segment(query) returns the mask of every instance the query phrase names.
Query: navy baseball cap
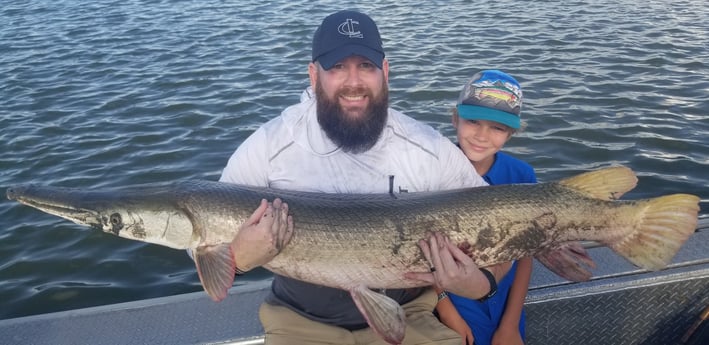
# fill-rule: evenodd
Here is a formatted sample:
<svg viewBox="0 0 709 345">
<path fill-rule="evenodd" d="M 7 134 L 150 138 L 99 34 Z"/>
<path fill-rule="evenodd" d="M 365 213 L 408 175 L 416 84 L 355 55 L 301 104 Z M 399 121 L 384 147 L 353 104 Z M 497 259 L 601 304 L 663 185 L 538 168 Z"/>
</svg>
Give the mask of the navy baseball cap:
<svg viewBox="0 0 709 345">
<path fill-rule="evenodd" d="M 324 69 L 328 70 L 341 60 L 353 55 L 365 57 L 381 69 L 383 60 L 385 56 L 378 28 L 372 19 L 365 14 L 350 10 L 343 10 L 327 16 L 315 32 L 312 47 L 312 62 L 319 62 Z"/>
<path fill-rule="evenodd" d="M 520 84 L 511 76 L 499 70 L 484 70 L 474 75 L 472 79 L 467 82 L 460 94 L 457 105 L 458 115 L 464 119 L 473 120 L 486 120 L 498 122 L 515 129 L 519 129 L 521 124 L 520 117 L 522 102 L 522 92 Z"/>
</svg>

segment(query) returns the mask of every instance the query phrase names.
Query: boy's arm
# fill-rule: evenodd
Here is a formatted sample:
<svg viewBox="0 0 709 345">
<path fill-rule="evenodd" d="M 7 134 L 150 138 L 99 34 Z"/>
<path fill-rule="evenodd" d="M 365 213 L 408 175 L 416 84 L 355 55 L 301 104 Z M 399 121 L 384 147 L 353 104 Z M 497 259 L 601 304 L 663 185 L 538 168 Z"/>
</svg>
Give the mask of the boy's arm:
<svg viewBox="0 0 709 345">
<path fill-rule="evenodd" d="M 517 270 L 508 297 L 505 309 L 500 324 L 493 337 L 492 344 L 523 344 L 523 340 L 519 331 L 519 324 L 524 303 L 528 290 L 532 269 L 532 257 L 526 257 L 518 260 L 517 265 Z"/>
<path fill-rule="evenodd" d="M 463 345 L 473 345 L 474 338 L 471 329 L 465 320 L 461 316 L 445 292 L 439 288 L 434 288 L 439 297 L 436 307 L 436 311 L 438 312 L 439 318 L 442 323 L 463 337 Z"/>
</svg>

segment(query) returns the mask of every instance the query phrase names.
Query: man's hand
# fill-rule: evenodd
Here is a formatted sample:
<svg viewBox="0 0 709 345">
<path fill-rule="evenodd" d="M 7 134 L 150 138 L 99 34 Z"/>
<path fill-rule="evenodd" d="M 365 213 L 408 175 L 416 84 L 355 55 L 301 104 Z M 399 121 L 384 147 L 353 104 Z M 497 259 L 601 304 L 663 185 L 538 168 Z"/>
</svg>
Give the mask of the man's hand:
<svg viewBox="0 0 709 345">
<path fill-rule="evenodd" d="M 405 278 L 418 280 L 427 282 L 446 291 L 451 292 L 457 295 L 473 299 L 479 299 L 486 295 L 490 290 L 490 285 L 486 277 L 471 258 L 464 253 L 461 249 L 451 243 L 449 239 L 436 231 L 426 239 L 419 241 L 419 245 L 425 257 L 431 265 L 431 273 L 420 273 L 410 272 L 405 274 Z"/>
<path fill-rule="evenodd" d="M 245 272 L 269 262 L 288 244 L 293 234 L 293 221 L 292 216 L 288 215 L 288 205 L 277 198 L 270 204 L 264 199 L 247 221 L 243 224 L 231 243 L 231 248 L 238 272 Z"/>
</svg>

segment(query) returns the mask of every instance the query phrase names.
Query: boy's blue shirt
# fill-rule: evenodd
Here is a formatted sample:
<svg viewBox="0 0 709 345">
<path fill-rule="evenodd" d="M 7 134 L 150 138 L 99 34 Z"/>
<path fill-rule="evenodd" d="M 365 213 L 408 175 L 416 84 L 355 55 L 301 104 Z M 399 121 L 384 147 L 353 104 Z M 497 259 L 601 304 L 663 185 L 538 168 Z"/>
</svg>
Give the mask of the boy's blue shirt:
<svg viewBox="0 0 709 345">
<path fill-rule="evenodd" d="M 535 173 L 530 164 L 502 152 L 497 152 L 495 156 L 495 161 L 487 173 L 482 177 L 491 185 L 522 183 L 536 183 L 537 181 Z"/>
<path fill-rule="evenodd" d="M 492 337 L 498 327 L 504 312 L 508 295 L 515 277 L 517 262 L 515 261 L 510 270 L 498 284 L 498 292 L 491 298 L 483 302 L 462 297 L 449 293 L 451 301 L 472 330 L 476 345 L 486 345 L 491 344 Z M 533 168 L 527 163 L 502 152 L 496 152 L 495 161 L 487 173 L 482 177 L 491 185 L 522 183 L 536 183 L 537 179 Z M 525 315 L 523 310 L 520 320 L 520 333 L 525 340 Z"/>
</svg>

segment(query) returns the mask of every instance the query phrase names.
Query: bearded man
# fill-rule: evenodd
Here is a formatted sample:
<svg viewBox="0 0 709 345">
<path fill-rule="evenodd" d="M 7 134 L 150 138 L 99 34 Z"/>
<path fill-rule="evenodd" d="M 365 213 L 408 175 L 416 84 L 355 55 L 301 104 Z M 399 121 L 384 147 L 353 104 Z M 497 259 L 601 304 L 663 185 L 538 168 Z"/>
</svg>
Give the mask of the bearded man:
<svg viewBox="0 0 709 345">
<path fill-rule="evenodd" d="M 369 16 L 355 11 L 340 11 L 325 18 L 313 36 L 312 61 L 308 67 L 311 89 L 316 91 L 314 97 L 304 97 L 301 103 L 289 107 L 257 130 L 242 143 L 231 157 L 219 180 L 224 182 L 302 191 L 334 193 L 395 193 L 433 191 L 486 185 L 459 149 L 434 129 L 388 107 L 388 65 L 377 26 Z M 275 274 L 270 293 L 260 308 L 259 315 L 265 331 L 265 343 L 269 345 L 330 344 L 386 344 L 370 328 L 347 291 L 312 284 Z M 461 337 L 440 323 L 432 313 L 438 298 L 431 288 L 382 291 L 402 305 L 407 315 L 407 329 L 404 344 L 461 344 Z M 478 295 L 484 296 L 491 286 L 481 273 L 468 281 Z M 258 262 L 267 262 L 271 252 L 265 252 Z M 253 267 L 241 267 L 237 259 L 237 271 L 245 271 Z M 295 214 L 295 237 L 298 228 Z"/>
</svg>

